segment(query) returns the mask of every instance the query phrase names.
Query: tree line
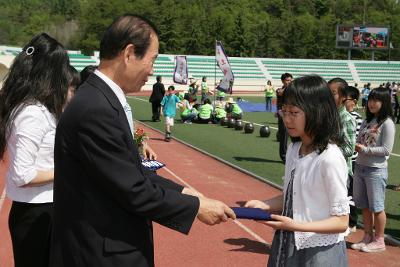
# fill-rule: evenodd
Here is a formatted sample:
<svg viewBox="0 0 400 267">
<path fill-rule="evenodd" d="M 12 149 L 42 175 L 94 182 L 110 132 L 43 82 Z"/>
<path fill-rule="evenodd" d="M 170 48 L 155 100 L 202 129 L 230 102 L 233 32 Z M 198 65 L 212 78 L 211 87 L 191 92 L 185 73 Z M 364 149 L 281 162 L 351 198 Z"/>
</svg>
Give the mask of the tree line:
<svg viewBox="0 0 400 267">
<path fill-rule="evenodd" d="M 347 50 L 335 49 L 336 24 L 359 24 L 389 26 L 391 33 L 390 39 L 394 48 L 391 52 L 391 60 L 400 60 L 400 3 L 396 0 L 244 0 L 116 0 L 109 1 L 98 0 L 0 0 L 0 44 L 6 45 L 23 46 L 32 36 L 41 32 L 46 32 L 61 42 L 67 49 L 80 50 L 88 54 L 99 49 L 99 41 L 103 32 L 113 19 L 124 13 L 132 13 L 144 16 L 154 22 L 160 32 L 160 53 L 172 54 L 213 55 L 215 51 L 215 40 L 221 40 L 229 56 L 285 58 L 302 58 L 347 59 Z M 371 51 L 352 50 L 352 59 L 371 59 Z M 381 60 L 389 60 L 387 51 L 375 52 L 375 58 Z"/>
</svg>

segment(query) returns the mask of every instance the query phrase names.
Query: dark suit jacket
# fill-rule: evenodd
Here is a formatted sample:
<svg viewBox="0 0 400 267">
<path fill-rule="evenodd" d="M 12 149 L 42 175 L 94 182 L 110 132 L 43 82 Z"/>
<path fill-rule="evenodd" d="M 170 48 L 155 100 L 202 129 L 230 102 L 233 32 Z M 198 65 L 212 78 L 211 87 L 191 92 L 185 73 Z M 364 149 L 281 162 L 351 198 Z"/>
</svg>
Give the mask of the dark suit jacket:
<svg viewBox="0 0 400 267">
<path fill-rule="evenodd" d="M 93 73 L 79 90 L 64 112 L 57 126 L 55 145 L 54 218 L 51 258 L 51 266 L 57 267 L 88 266 L 92 267 L 111 266 L 121 267 L 128 266 L 154 266 L 153 254 L 152 221 L 183 233 L 188 233 L 200 207 L 198 198 L 181 194 L 183 187 L 143 168 L 123 109 L 119 101 L 107 84 Z"/>
<path fill-rule="evenodd" d="M 165 93 L 165 89 L 163 84 L 158 82 L 154 84 L 153 87 L 152 93 L 149 99 L 149 102 L 154 102 L 161 103 L 161 102 L 163 98 Z"/>
</svg>

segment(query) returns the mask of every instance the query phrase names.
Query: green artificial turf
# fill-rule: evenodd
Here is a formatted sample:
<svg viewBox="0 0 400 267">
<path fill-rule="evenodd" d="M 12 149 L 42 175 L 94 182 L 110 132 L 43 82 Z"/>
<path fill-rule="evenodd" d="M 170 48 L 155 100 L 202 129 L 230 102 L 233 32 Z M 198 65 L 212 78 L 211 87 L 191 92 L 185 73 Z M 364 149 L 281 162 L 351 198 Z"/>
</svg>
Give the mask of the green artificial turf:
<svg viewBox="0 0 400 267">
<path fill-rule="evenodd" d="M 263 138 L 259 136 L 259 126 L 255 124 L 255 129 L 253 134 L 246 134 L 242 131 L 237 131 L 231 128 L 223 127 L 219 125 L 193 124 L 188 125 L 181 123 L 177 116 L 176 122 L 172 131 L 172 135 L 192 145 L 262 177 L 266 180 L 282 185 L 282 177 L 284 173 L 284 166 L 279 157 L 279 144 L 275 139 L 277 124 L 277 120 L 273 113 L 263 112 L 253 112 L 249 113 L 244 113 L 244 120 L 253 122 L 259 124 L 271 126 L 271 134 L 269 138 Z M 388 188 L 386 192 L 386 202 L 387 224 L 385 232 L 400 240 L 400 193 L 392 190 L 394 186 L 400 184 L 400 157 L 392 155 L 389 160 L 389 171 Z M 151 107 L 147 97 L 131 97 L 127 99 L 131 105 L 133 110 L 134 118 L 159 130 L 164 131 L 164 122 L 151 122 Z M 264 102 L 264 97 L 242 96 L 243 99 L 253 102 Z M 400 155 L 400 143 L 397 133 L 393 153 Z M 396 131 L 400 134 L 400 126 L 396 124 Z"/>
</svg>

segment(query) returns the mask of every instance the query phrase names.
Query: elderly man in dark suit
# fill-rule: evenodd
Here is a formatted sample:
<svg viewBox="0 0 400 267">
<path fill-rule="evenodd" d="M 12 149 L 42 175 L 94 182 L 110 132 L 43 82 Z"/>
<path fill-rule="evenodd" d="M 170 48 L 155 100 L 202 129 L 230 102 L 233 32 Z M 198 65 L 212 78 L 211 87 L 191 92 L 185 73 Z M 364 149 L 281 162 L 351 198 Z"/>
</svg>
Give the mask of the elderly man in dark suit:
<svg viewBox="0 0 400 267">
<path fill-rule="evenodd" d="M 153 86 L 153 88 L 152 93 L 148 101 L 152 103 L 152 121 L 157 122 L 155 121 L 160 121 L 161 102 L 164 96 L 165 92 L 165 88 L 162 82 L 162 77 L 157 75 L 156 80 L 157 81 Z"/>
<path fill-rule="evenodd" d="M 153 73 L 153 64 L 158 54 L 158 39 L 157 32 L 150 22 L 143 18 L 131 15 L 125 15 L 116 19 L 106 31 L 100 45 L 100 64 L 97 71 L 91 74 L 67 107 L 58 123 L 55 144 L 54 222 L 50 266 L 58 267 L 83 266 L 120 266 L 154 266 L 152 228 L 152 220 L 174 230 L 187 234 L 195 218 L 206 224 L 213 225 L 235 217 L 233 211 L 222 202 L 206 198 L 195 192 L 144 169 L 131 133 L 131 113 L 124 94 L 138 92 Z"/>
</svg>

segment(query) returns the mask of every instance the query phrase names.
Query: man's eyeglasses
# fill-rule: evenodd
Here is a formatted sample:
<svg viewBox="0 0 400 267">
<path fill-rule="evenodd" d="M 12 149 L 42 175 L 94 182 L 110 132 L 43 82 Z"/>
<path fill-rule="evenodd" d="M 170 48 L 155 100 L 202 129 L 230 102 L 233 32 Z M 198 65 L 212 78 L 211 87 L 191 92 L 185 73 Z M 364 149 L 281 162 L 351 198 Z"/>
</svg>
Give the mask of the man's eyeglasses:
<svg viewBox="0 0 400 267">
<path fill-rule="evenodd" d="M 281 117 L 286 117 L 290 116 L 292 118 L 296 118 L 302 115 L 304 113 L 300 111 L 295 111 L 295 112 L 283 110 L 279 110 L 278 112 Z"/>
</svg>

